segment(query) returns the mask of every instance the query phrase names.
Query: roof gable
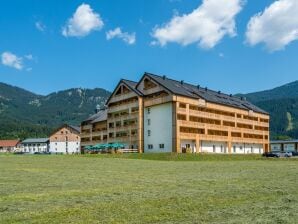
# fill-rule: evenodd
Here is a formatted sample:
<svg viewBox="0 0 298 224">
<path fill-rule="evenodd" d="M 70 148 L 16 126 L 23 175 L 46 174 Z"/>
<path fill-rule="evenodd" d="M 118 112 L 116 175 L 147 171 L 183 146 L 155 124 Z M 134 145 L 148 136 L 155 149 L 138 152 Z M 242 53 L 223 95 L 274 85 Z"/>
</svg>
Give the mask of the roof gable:
<svg viewBox="0 0 298 224">
<path fill-rule="evenodd" d="M 115 94 L 121 85 L 123 85 L 127 87 L 128 89 L 136 93 L 137 95 L 141 96 L 142 94 L 141 92 L 136 89 L 137 82 L 136 82 L 129 80 L 121 79 L 115 88 L 111 95 L 108 99 L 106 103 L 106 105 L 108 104 L 113 96 L 115 96 Z"/>
</svg>

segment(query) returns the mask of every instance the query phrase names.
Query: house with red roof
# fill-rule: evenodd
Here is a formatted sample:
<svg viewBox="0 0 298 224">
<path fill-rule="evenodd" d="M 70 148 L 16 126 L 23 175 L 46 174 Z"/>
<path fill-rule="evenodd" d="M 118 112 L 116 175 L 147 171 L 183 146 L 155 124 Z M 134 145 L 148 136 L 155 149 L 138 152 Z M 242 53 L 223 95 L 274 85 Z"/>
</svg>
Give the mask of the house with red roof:
<svg viewBox="0 0 298 224">
<path fill-rule="evenodd" d="M 18 150 L 20 142 L 20 140 L 0 140 L 0 153 L 14 152 Z"/>
</svg>

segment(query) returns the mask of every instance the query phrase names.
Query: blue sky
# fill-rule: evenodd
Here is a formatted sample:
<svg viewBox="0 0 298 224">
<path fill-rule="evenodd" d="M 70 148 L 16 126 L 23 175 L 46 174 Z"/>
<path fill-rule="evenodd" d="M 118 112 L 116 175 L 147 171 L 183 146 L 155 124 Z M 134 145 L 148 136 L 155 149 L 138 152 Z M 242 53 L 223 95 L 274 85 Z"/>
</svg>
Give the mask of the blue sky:
<svg viewBox="0 0 298 224">
<path fill-rule="evenodd" d="M 294 0 L 281 0 L 281 3 L 291 3 L 295 5 L 283 10 L 286 6 L 271 0 L 216 0 L 220 4 L 231 1 L 235 4 L 217 11 L 225 11 L 219 20 L 213 20 L 214 10 L 210 10 L 210 4 L 197 0 L 88 0 L 84 1 L 74 0 L 3 0 L 0 9 L 0 52 L 2 59 L 0 66 L 0 81 L 25 88 L 36 93 L 45 94 L 55 91 L 75 87 L 91 88 L 100 87 L 112 90 L 120 78 L 138 80 L 145 71 L 163 75 L 229 93 L 244 93 L 272 88 L 298 79 L 298 45 L 297 41 L 298 17 L 295 13 L 288 25 L 284 13 L 288 16 L 298 8 Z M 74 18 L 74 14 L 83 3 L 91 9 L 91 24 L 80 23 L 80 16 Z M 277 8 L 281 13 L 275 14 L 273 7 Z M 82 25 L 74 29 L 75 21 Z M 249 37 L 247 26 L 251 20 Z M 261 14 L 251 21 L 257 13 Z M 272 13 L 275 20 L 270 20 Z M 208 18 L 203 17 L 207 12 Z M 222 36 L 217 31 L 223 32 Z"/>
</svg>

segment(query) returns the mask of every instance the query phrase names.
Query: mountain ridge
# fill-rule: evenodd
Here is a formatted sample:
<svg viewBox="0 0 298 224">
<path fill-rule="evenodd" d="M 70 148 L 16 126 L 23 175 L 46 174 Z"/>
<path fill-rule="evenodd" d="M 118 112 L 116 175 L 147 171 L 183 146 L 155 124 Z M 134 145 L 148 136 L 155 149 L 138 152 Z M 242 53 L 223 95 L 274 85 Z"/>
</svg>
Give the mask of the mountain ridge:
<svg viewBox="0 0 298 224">
<path fill-rule="evenodd" d="M 18 87 L 9 85 L 4 83 L 0 83 L 0 123 L 2 127 L 0 130 L 0 138 L 18 138 L 22 139 L 28 137 L 45 137 L 54 129 L 64 123 L 79 125 L 81 121 L 93 113 L 95 109 L 96 105 L 103 106 L 111 92 L 101 88 L 90 89 L 74 88 L 55 92 L 45 95 L 40 95 Z"/>
<path fill-rule="evenodd" d="M 96 88 L 92 89 L 84 88 L 72 88 L 51 93 L 44 95 L 37 94 L 19 87 L 0 82 L 0 123 L 2 128 L 0 130 L 0 138 L 18 138 L 22 139 L 28 137 L 45 137 L 54 129 L 64 123 L 75 125 L 79 125 L 82 120 L 94 113 L 96 106 L 103 106 L 111 93 L 103 88 Z M 242 97 L 269 113 L 271 118 L 270 124 L 271 138 L 276 139 L 298 138 L 298 80 L 272 89 L 244 94 L 237 94 L 237 96 Z"/>
</svg>

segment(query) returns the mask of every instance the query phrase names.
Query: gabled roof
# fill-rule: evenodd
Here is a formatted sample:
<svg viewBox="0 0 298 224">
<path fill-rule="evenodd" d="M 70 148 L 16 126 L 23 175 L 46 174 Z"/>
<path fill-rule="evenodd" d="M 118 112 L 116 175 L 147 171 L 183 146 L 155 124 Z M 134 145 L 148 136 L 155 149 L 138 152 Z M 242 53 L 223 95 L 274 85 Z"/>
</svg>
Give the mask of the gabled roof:
<svg viewBox="0 0 298 224">
<path fill-rule="evenodd" d="M 93 121 L 92 119 L 91 123 L 95 123 L 107 120 L 107 109 L 103 110 L 102 110 L 97 113 L 96 116 L 93 116 Z"/>
<path fill-rule="evenodd" d="M 22 143 L 46 143 L 50 140 L 47 138 L 30 138 L 23 140 Z"/>
<path fill-rule="evenodd" d="M 142 94 L 136 87 L 138 83 L 134 81 L 123 79 L 121 79 L 110 96 L 107 101 L 106 104 L 108 104 L 112 97 L 115 93 L 118 88 L 121 84 L 125 84 L 130 90 L 134 92 L 138 95 L 141 96 Z"/>
<path fill-rule="evenodd" d="M 78 133 L 80 133 L 80 127 L 79 126 L 69 125 L 67 125 Z"/>
<path fill-rule="evenodd" d="M 61 129 L 63 128 L 67 128 L 72 130 L 73 131 L 77 134 L 80 134 L 80 127 L 72 125 L 64 124 L 63 125 L 53 131 L 50 135 L 51 136 Z"/>
<path fill-rule="evenodd" d="M 20 142 L 20 140 L 0 140 L 0 147 L 13 147 L 17 146 Z"/>
<path fill-rule="evenodd" d="M 235 96 L 229 95 L 204 88 L 176 80 L 170 79 L 164 76 L 161 76 L 149 73 L 145 73 L 141 81 L 144 77 L 148 77 L 156 82 L 162 86 L 173 94 L 178 95 L 189 97 L 196 99 L 203 99 L 209 102 L 233 107 L 246 110 L 252 110 L 259 113 L 268 114 L 267 112 L 263 110 L 249 102 L 244 99 L 239 98 Z M 138 86 L 140 82 L 139 82 L 136 87 Z"/>
</svg>

